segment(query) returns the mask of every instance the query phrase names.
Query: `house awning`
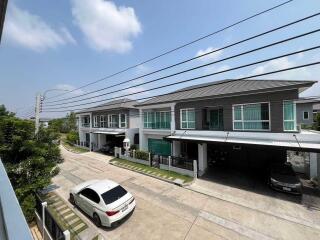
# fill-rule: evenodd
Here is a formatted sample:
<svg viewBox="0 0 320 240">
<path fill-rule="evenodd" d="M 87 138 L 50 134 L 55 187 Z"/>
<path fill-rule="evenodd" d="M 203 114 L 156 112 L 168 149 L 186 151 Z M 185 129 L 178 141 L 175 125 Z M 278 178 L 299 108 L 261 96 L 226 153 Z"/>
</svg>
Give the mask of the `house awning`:
<svg viewBox="0 0 320 240">
<path fill-rule="evenodd" d="M 91 133 L 97 134 L 101 134 L 112 135 L 116 135 L 125 134 L 125 132 L 123 131 L 94 131 Z"/>
<path fill-rule="evenodd" d="M 165 139 L 169 140 L 182 141 L 190 141 L 225 144 L 229 144 L 265 146 L 283 148 L 290 150 L 312 152 L 320 152 L 320 133 L 312 132 L 305 131 L 300 133 L 281 133 L 245 132 L 237 132 L 215 131 L 186 131 L 178 130 L 172 135 L 165 137 Z"/>
</svg>

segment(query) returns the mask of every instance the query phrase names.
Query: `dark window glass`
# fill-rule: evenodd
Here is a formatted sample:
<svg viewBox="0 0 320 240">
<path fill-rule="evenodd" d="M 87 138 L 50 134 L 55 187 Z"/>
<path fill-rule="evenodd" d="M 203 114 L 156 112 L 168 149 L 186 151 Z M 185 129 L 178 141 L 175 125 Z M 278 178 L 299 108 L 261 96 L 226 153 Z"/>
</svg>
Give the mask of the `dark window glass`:
<svg viewBox="0 0 320 240">
<path fill-rule="evenodd" d="M 100 201 L 99 195 L 94 191 L 91 189 L 87 188 L 83 190 L 79 193 L 83 196 L 94 202 L 99 203 Z"/>
<path fill-rule="evenodd" d="M 304 119 L 309 119 L 309 112 L 305 111 L 307 112 L 304 112 Z"/>
<path fill-rule="evenodd" d="M 124 188 L 119 185 L 119 186 L 116 187 L 102 194 L 102 197 L 104 201 L 107 205 L 112 203 L 116 201 L 125 195 L 127 192 Z"/>
</svg>

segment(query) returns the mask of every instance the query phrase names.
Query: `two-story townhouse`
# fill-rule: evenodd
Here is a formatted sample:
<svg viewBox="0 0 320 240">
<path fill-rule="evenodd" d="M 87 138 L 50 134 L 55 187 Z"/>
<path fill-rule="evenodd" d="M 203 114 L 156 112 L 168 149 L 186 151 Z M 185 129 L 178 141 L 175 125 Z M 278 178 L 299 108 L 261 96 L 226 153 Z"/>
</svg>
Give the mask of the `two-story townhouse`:
<svg viewBox="0 0 320 240">
<path fill-rule="evenodd" d="M 297 111 L 297 122 L 300 128 L 309 128 L 314 124 L 315 120 L 314 108 L 320 103 L 320 99 L 318 98 L 301 98 L 296 101 Z"/>
<path fill-rule="evenodd" d="M 198 161 L 198 172 L 200 176 L 212 166 L 221 163 L 236 167 L 249 166 L 253 168 L 260 168 L 276 161 L 283 162 L 287 160 L 287 151 L 311 152 L 306 162 L 310 162 L 310 176 L 318 175 L 320 165 L 319 161 L 320 143 L 320 135 L 301 132 L 297 128 L 296 105 L 295 100 L 299 99 L 299 93 L 312 86 L 315 81 L 258 80 L 224 80 L 189 87 L 145 101 L 139 104 L 141 120 L 140 127 L 140 148 L 159 154 L 169 155 L 186 159 L 193 159 Z"/>
<path fill-rule="evenodd" d="M 91 150 L 96 151 L 107 145 L 111 147 L 123 147 L 123 140 L 126 138 L 130 140 L 130 145 L 139 144 L 139 111 L 134 106 L 137 102 L 126 98 L 108 102 L 104 104 L 77 112 L 76 116 L 78 120 L 80 145 L 88 147 Z"/>
</svg>

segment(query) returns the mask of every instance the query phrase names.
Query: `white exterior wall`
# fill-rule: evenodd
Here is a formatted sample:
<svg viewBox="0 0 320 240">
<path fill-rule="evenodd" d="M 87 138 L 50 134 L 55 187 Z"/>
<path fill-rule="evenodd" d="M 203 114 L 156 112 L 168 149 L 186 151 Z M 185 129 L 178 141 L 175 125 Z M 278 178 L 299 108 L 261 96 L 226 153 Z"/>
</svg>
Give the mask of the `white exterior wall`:
<svg viewBox="0 0 320 240">
<path fill-rule="evenodd" d="M 320 164 L 320 154 L 318 153 L 310 153 L 310 178 L 319 177 L 320 177 L 320 170 L 319 172 L 320 166 L 319 166 Z"/>
<path fill-rule="evenodd" d="M 198 156 L 199 172 L 199 176 L 200 176 L 204 174 L 207 168 L 207 144 L 205 143 L 200 144 L 199 142 L 198 147 Z"/>
<path fill-rule="evenodd" d="M 148 151 L 148 140 L 149 138 L 158 139 L 163 139 L 163 137 L 173 134 L 176 128 L 175 127 L 175 116 L 174 111 L 175 107 L 175 103 L 171 103 L 169 104 L 159 104 L 150 106 L 146 106 L 140 107 L 139 112 L 139 149 L 144 151 Z M 170 124 L 171 128 L 169 129 L 144 129 L 144 122 L 143 111 L 146 110 L 157 109 L 161 109 L 164 108 L 170 108 L 171 114 L 171 122 Z M 174 149 L 172 146 L 172 151 L 173 153 Z"/>
</svg>

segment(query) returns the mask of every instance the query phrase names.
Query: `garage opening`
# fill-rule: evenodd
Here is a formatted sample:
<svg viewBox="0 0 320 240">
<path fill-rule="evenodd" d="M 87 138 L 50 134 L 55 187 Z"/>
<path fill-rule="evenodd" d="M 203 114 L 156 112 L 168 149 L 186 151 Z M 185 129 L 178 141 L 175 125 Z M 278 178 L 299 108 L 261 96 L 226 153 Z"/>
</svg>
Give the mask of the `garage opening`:
<svg viewBox="0 0 320 240">
<path fill-rule="evenodd" d="M 208 144 L 207 150 L 208 168 L 206 173 L 202 178 L 211 180 L 212 181 L 234 187 L 252 191 L 265 193 L 269 188 L 267 184 L 270 166 L 273 164 L 278 164 L 286 162 L 286 150 L 280 149 L 275 149 L 256 146 L 225 144 Z"/>
</svg>

